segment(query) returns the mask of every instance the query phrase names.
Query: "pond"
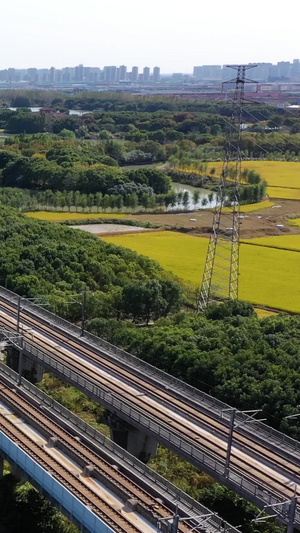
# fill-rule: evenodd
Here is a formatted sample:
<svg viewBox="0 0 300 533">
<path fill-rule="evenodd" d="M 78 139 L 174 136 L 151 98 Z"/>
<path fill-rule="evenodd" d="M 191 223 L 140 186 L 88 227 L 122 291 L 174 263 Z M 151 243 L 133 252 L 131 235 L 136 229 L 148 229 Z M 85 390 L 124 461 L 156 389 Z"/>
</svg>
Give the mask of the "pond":
<svg viewBox="0 0 300 533">
<path fill-rule="evenodd" d="M 69 112 L 70 116 L 71 115 L 83 116 L 84 114 L 91 113 L 91 111 L 86 110 L 82 110 L 70 109 Z M 30 107 L 29 109 L 34 113 L 36 113 L 40 111 L 41 107 Z M 15 111 L 19 108 L 13 107 L 8 108 L 13 111 Z"/>
<path fill-rule="evenodd" d="M 188 185 L 182 184 L 183 183 L 172 182 L 172 189 L 178 194 L 179 192 L 183 193 L 187 191 L 189 194 L 189 201 L 187 206 L 189 210 L 210 208 L 215 207 L 216 203 L 216 193 L 209 190 Z M 177 203 L 175 206 L 169 206 L 168 210 L 177 210 L 183 207 L 182 204 Z M 194 191 L 199 193 L 199 200 L 197 204 L 194 204 L 193 199 L 193 195 Z M 213 199 L 210 203 L 208 197 L 211 193 L 212 192 L 213 196 Z M 201 203 L 204 201 L 207 200 L 206 206 Z"/>
</svg>

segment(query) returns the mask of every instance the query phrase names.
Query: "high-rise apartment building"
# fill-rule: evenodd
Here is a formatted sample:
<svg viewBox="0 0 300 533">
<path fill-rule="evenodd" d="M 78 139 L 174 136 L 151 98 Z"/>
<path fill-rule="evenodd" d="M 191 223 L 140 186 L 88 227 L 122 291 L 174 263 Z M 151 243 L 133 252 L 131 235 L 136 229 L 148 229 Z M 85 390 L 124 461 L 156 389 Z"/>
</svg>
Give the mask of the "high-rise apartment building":
<svg viewBox="0 0 300 533">
<path fill-rule="evenodd" d="M 148 67 L 144 67 L 143 72 L 143 82 L 149 82 L 150 78 L 150 68 Z"/>
<path fill-rule="evenodd" d="M 38 81 L 38 70 L 35 68 L 30 68 L 26 70 L 28 71 L 27 72 L 28 80 L 32 82 L 33 83 L 37 83 Z"/>
<path fill-rule="evenodd" d="M 193 75 L 196 79 L 203 80 L 213 81 L 222 79 L 222 69 L 221 65 L 205 65 L 201 66 L 195 66 L 193 70 Z"/>
<path fill-rule="evenodd" d="M 113 82 L 117 81 L 117 67 L 115 66 L 105 66 L 103 70 L 104 72 L 104 81 L 107 82 Z"/>
<path fill-rule="evenodd" d="M 291 66 L 290 62 L 282 61 L 277 63 L 278 73 L 279 80 L 280 79 L 282 79 L 287 80 L 290 76 Z"/>
<path fill-rule="evenodd" d="M 291 66 L 291 77 L 297 80 L 298 79 L 300 79 L 300 61 L 299 59 L 295 59 L 294 58 L 293 63 Z"/>
<path fill-rule="evenodd" d="M 52 66 L 50 69 L 49 77 L 49 81 L 50 83 L 54 83 L 55 79 L 55 67 Z"/>
<path fill-rule="evenodd" d="M 269 81 L 270 77 L 270 73 L 272 65 L 271 63 L 258 63 L 256 67 L 255 66 L 251 72 L 251 79 L 252 79 L 258 82 L 265 82 Z"/>
<path fill-rule="evenodd" d="M 79 64 L 81 65 L 75 67 L 75 82 L 83 82 L 84 74 L 84 69 L 83 64 Z"/>
<path fill-rule="evenodd" d="M 66 67 L 62 69 L 62 81 L 66 82 L 70 82 L 71 80 L 71 75 L 70 68 L 68 67 Z"/>
<path fill-rule="evenodd" d="M 139 70 L 137 66 L 133 66 L 132 68 L 131 75 L 130 77 L 132 82 L 137 82 L 138 80 L 138 70 Z"/>
<path fill-rule="evenodd" d="M 62 81 L 62 70 L 60 69 L 56 69 L 55 72 L 55 82 L 57 83 L 61 83 Z"/>
<path fill-rule="evenodd" d="M 127 79 L 127 67 L 125 65 L 121 65 L 119 68 L 119 78 L 118 76 L 119 81 L 126 81 Z"/>
<path fill-rule="evenodd" d="M 154 66 L 153 73 L 153 82 L 157 83 L 160 79 L 160 68 L 156 66 L 155 68 Z"/>
</svg>

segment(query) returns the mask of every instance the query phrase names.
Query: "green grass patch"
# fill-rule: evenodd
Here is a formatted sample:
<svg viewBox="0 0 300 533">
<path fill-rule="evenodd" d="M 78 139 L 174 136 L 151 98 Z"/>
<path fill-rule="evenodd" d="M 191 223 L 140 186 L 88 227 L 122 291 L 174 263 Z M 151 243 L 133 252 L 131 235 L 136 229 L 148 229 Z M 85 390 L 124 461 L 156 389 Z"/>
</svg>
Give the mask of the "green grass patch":
<svg viewBox="0 0 300 533">
<path fill-rule="evenodd" d="M 240 252 L 241 261 L 240 284 L 240 290 L 239 295 L 241 299 L 249 301 L 254 304 L 265 305 L 272 308 L 296 312 L 300 312 L 300 290 L 299 277 L 300 257 L 298 252 L 265 246 L 253 246 L 243 242 Z M 165 268 L 192 285 L 195 289 L 199 289 L 201 283 L 206 256 L 208 243 L 208 239 L 172 232 L 153 232 L 134 235 L 127 235 L 109 236 L 102 238 L 107 242 L 112 242 L 118 245 L 127 247 L 139 253 L 156 260 Z"/>
</svg>

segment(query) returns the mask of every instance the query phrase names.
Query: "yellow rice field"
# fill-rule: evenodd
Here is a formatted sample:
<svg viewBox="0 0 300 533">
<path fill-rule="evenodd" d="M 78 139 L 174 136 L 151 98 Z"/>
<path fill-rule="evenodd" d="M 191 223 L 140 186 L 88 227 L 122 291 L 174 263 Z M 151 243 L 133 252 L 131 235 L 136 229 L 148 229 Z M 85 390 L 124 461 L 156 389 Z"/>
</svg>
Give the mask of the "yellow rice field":
<svg viewBox="0 0 300 533">
<path fill-rule="evenodd" d="M 117 218 L 126 218 L 127 214 L 101 213 L 87 213 L 65 212 L 61 212 L 39 211 L 34 212 L 29 212 L 25 213 L 28 217 L 36 218 L 41 220 L 54 221 L 59 222 L 67 220 L 77 220 L 81 219 L 84 220 L 100 218 L 106 218 L 110 219 Z"/>
<path fill-rule="evenodd" d="M 242 168 L 246 168 L 250 170 L 254 170 L 260 174 L 267 182 L 269 186 L 276 187 L 283 187 L 300 189 L 300 162 L 270 161 L 243 161 Z M 214 167 L 217 171 L 218 174 L 224 164 L 221 162 L 210 162 L 208 165 L 208 170 Z"/>
<path fill-rule="evenodd" d="M 262 246 L 258 247 L 243 243 L 241 249 L 240 298 L 260 305 L 264 305 L 278 309 L 300 312 L 300 286 L 299 282 L 300 260 L 299 252 L 266 247 Z M 205 262 L 208 239 L 172 232 L 153 232 L 134 235 L 125 235 L 104 237 L 103 240 L 127 247 L 158 261 L 165 269 L 171 271 L 179 277 L 188 282 L 196 289 L 200 287 Z"/>
<path fill-rule="evenodd" d="M 270 316 L 274 316 L 278 314 L 277 312 L 271 311 L 265 309 L 257 308 L 256 306 L 255 311 L 256 313 L 260 319 L 262 319 Z"/>
<path fill-rule="evenodd" d="M 275 203 L 271 201 L 267 200 L 268 201 L 264 201 L 257 203 L 249 204 L 240 206 L 240 212 L 242 213 L 246 213 L 254 211 L 257 211 L 262 209 L 269 208 L 275 205 Z M 229 207 L 226 207 L 222 209 L 227 212 L 231 212 L 233 210 Z"/>
<path fill-rule="evenodd" d="M 280 187 L 267 187 L 267 193 L 269 197 L 274 198 L 282 199 L 295 200 L 300 200 L 300 189 L 296 189 Z"/>
<path fill-rule="evenodd" d="M 242 242 L 258 246 L 278 248 L 286 250 L 299 251 L 300 253 L 300 235 L 279 235 L 281 236 L 263 237 L 247 239 L 243 239 Z M 300 256 L 299 258 L 299 269 L 300 267 Z"/>
<path fill-rule="evenodd" d="M 244 161 L 242 164 L 242 168 L 246 168 L 250 170 L 256 170 L 268 184 L 267 193 L 271 198 L 292 199 L 300 200 L 300 162 L 268 161 Z M 216 169 L 216 174 L 217 178 L 223 166 L 223 162 L 209 162 L 207 167 L 209 172 L 212 168 Z M 186 171 L 188 172 L 191 170 L 186 167 Z"/>
<path fill-rule="evenodd" d="M 295 226 L 300 227 L 300 218 L 295 218 L 297 219 L 292 219 L 288 221 L 290 225 L 291 225 Z"/>
</svg>

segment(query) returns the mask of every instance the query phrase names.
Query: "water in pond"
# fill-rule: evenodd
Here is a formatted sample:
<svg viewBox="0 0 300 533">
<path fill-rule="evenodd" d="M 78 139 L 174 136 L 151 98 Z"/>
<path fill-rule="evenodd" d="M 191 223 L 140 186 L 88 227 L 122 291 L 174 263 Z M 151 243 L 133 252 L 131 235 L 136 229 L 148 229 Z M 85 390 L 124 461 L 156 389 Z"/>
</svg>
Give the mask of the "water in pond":
<svg viewBox="0 0 300 533">
<path fill-rule="evenodd" d="M 172 182 L 172 189 L 178 194 L 179 192 L 183 193 L 187 191 L 189 194 L 189 201 L 187 205 L 188 210 L 200 209 L 207 208 L 215 207 L 216 203 L 216 193 L 212 193 L 213 195 L 213 199 L 210 203 L 208 197 L 212 191 L 205 189 L 183 184 L 175 182 Z M 169 206 L 168 210 L 176 210 L 184 208 L 181 202 L 181 204 L 177 203 L 174 207 Z M 195 191 L 199 193 L 199 200 L 197 204 L 194 204 L 193 199 L 193 194 Z M 205 200 L 207 200 L 206 206 L 202 204 L 203 200 L 205 204 Z"/>
<path fill-rule="evenodd" d="M 70 115 L 74 115 L 81 116 L 85 114 L 90 113 L 90 111 L 86 110 L 76 110 L 72 109 L 68 111 Z M 30 107 L 29 109 L 34 113 L 36 113 L 40 111 L 41 107 Z M 8 108 L 13 111 L 15 111 L 19 108 L 12 107 Z"/>
</svg>

